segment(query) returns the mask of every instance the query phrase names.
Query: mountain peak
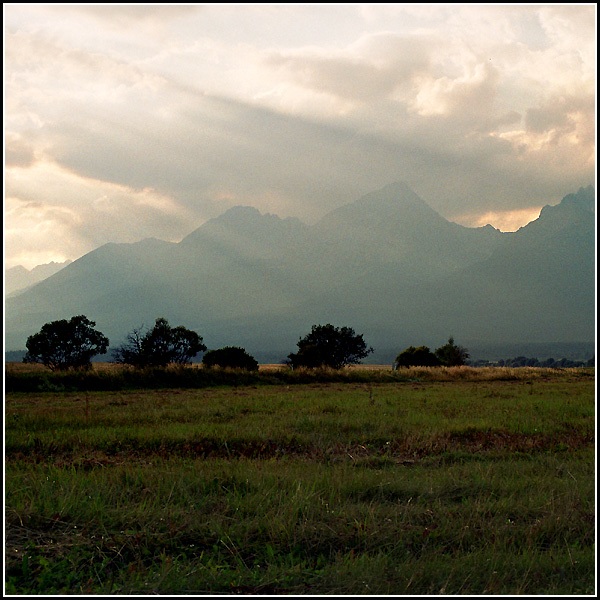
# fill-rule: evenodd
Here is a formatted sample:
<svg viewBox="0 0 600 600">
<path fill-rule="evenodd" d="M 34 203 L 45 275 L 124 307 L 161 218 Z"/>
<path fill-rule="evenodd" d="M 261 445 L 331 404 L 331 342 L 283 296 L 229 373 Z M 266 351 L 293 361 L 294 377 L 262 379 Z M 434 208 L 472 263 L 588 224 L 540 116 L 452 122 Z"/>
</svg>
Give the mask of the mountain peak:
<svg viewBox="0 0 600 600">
<path fill-rule="evenodd" d="M 585 219 L 588 212 L 594 214 L 595 212 L 595 188 L 591 185 L 585 188 L 581 187 L 576 194 L 569 194 L 563 198 L 559 204 L 555 205 L 547 205 L 542 208 L 538 221 L 545 219 L 553 219 L 564 220 L 567 215 L 571 215 L 576 218 L 581 217 Z"/>
<path fill-rule="evenodd" d="M 581 186 L 577 193 L 569 194 L 563 198 L 560 204 L 566 206 L 575 206 L 595 213 L 595 191 L 594 186 L 590 185 L 585 188 Z"/>
<path fill-rule="evenodd" d="M 371 193 L 364 197 L 374 196 L 383 197 L 389 197 L 393 198 L 397 201 L 408 201 L 422 203 L 424 202 L 405 181 L 397 181 L 389 184 L 377 191 Z"/>
<path fill-rule="evenodd" d="M 8 294 L 24 289 L 41 281 L 53 275 L 57 272 L 70 264 L 72 260 L 67 260 L 61 263 L 52 261 L 52 262 L 36 266 L 30 270 L 21 265 L 18 265 L 5 271 L 5 292 Z"/>
<path fill-rule="evenodd" d="M 404 207 L 427 207 L 430 211 L 434 212 L 424 200 L 418 196 L 410 186 L 402 181 L 397 181 L 389 184 L 380 189 L 363 196 L 353 203 L 352 205 L 390 206 L 395 208 Z"/>
<path fill-rule="evenodd" d="M 298 219 L 290 217 L 283 219 L 276 215 L 268 213 L 264 214 L 254 207 L 238 205 L 231 208 L 219 216 L 209 220 L 187 236 L 180 243 L 180 249 L 193 249 L 197 253 L 201 247 L 204 251 L 216 251 L 223 256 L 235 257 L 235 260 L 262 260 L 281 256 L 288 245 L 298 239 L 302 239 L 307 226 Z"/>
<path fill-rule="evenodd" d="M 212 219 L 222 221 L 229 220 L 233 221 L 259 218 L 263 216 L 257 208 L 246 205 L 237 205 L 228 209 L 222 214 L 214 219 Z"/>
<path fill-rule="evenodd" d="M 433 209 L 422 199 L 404 182 L 399 181 L 387 185 L 377 191 L 366 194 L 355 201 L 335 209 L 324 216 L 320 222 L 321 226 L 329 227 L 336 223 L 339 225 L 343 224 L 352 228 L 375 225 L 386 224 L 390 227 L 396 226 L 401 221 L 408 226 L 412 223 L 434 221 L 438 223 L 447 221 Z"/>
<path fill-rule="evenodd" d="M 223 229 L 241 237 L 247 236 L 254 237 L 258 235 L 268 234 L 273 230 L 281 230 L 291 232 L 304 228 L 305 224 L 297 218 L 289 217 L 283 219 L 276 215 L 269 213 L 264 214 L 254 207 L 243 205 L 237 205 L 230 208 L 220 215 L 208 221 L 192 232 L 181 241 L 185 244 L 206 237 L 204 236 L 223 235 Z"/>
</svg>

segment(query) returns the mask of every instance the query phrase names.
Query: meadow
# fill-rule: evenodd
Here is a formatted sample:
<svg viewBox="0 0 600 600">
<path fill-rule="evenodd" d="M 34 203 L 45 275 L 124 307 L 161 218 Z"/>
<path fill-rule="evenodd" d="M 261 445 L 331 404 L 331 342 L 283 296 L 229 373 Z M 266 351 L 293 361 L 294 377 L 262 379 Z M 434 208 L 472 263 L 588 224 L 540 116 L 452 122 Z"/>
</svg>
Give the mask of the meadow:
<svg viewBox="0 0 600 600">
<path fill-rule="evenodd" d="M 112 368 L 96 366 L 88 380 L 7 364 L 5 404 L 5 594 L 340 595 L 498 594 L 595 595 L 595 369 L 481 368 L 346 369 L 342 372 L 302 373 L 271 366 L 252 376 L 233 373 L 171 374 L 166 388 L 155 378 L 145 389 Z"/>
</svg>

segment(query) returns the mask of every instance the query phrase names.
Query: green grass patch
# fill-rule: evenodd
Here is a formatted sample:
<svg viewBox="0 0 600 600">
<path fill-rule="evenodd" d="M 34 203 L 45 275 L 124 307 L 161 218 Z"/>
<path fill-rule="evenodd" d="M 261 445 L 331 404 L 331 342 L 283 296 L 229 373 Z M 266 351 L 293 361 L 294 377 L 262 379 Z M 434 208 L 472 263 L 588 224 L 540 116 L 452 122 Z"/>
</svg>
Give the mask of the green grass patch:
<svg viewBox="0 0 600 600">
<path fill-rule="evenodd" d="M 595 589 L 595 387 L 593 378 L 560 376 L 494 380 L 328 382 L 136 390 L 6 393 L 5 410 L 6 594 L 332 594 L 357 595 L 482 594 L 593 594 Z"/>
</svg>

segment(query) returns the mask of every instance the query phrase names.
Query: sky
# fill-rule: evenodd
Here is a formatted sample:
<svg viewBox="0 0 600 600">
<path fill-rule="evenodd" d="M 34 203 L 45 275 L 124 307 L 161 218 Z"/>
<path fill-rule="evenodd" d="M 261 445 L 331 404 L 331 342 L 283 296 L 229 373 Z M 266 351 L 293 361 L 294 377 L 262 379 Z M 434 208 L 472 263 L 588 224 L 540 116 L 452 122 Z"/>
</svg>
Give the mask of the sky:
<svg viewBox="0 0 600 600">
<path fill-rule="evenodd" d="M 471 227 L 488 224 L 511 232 L 537 218 L 542 207 L 595 182 L 596 44 L 596 4 L 136 4 L 3 4 L 4 35 L 4 269 L 73 260 L 108 242 L 133 242 L 150 237 L 176 242 L 234 205 L 252 205 L 262 212 L 314 223 L 326 213 L 396 181 L 405 181 L 422 199 L 446 219 Z"/>
</svg>

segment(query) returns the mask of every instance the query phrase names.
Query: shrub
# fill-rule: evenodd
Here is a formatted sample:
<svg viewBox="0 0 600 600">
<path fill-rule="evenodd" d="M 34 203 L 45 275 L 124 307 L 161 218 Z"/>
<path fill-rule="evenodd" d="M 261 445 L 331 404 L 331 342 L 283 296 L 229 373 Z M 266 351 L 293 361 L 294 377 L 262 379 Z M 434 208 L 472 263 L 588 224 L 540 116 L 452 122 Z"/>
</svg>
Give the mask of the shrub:
<svg viewBox="0 0 600 600">
<path fill-rule="evenodd" d="M 258 371 L 258 362 L 241 347 L 235 347 L 229 346 L 223 348 L 209 351 L 204 354 L 202 364 L 207 367 L 213 367 L 218 366 L 224 368 L 234 368 L 252 371 Z"/>
<path fill-rule="evenodd" d="M 411 346 L 398 354 L 394 362 L 394 368 L 402 367 L 421 366 L 440 366 L 440 361 L 434 353 L 426 346 L 421 346 L 417 347 Z"/>
<path fill-rule="evenodd" d="M 435 354 L 443 366 L 461 366 L 466 364 L 467 360 L 470 356 L 466 348 L 455 345 L 453 337 L 450 337 L 447 344 L 436 349 Z"/>
</svg>

